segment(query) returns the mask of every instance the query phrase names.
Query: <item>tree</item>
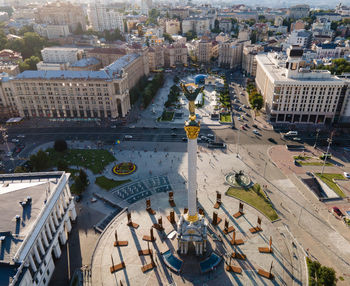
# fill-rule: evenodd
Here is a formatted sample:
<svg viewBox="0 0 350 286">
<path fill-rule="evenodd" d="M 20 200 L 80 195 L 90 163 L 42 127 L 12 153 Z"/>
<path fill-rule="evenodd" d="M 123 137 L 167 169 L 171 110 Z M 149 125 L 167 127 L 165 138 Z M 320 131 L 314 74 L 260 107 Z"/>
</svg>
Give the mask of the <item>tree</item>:
<svg viewBox="0 0 350 286">
<path fill-rule="evenodd" d="M 15 40 L 11 40 L 6 43 L 6 47 L 7 49 L 11 49 L 11 50 L 19 52 L 23 51 L 23 50 L 25 47 L 25 43 L 23 39 L 13 39 Z"/>
<path fill-rule="evenodd" d="M 36 33 L 30 32 L 26 32 L 23 37 L 24 43 L 25 43 L 25 47 L 21 52 L 22 56 L 24 59 L 29 58 L 34 55 L 40 57 L 41 55 L 40 51 L 43 49 L 44 45 L 46 42 L 44 38 L 40 36 Z"/>
<path fill-rule="evenodd" d="M 174 41 L 171 35 L 167 33 L 163 33 L 163 35 L 164 39 L 170 43 L 170 44 L 174 42 Z"/>
<path fill-rule="evenodd" d="M 312 286 L 335 286 L 337 281 L 336 274 L 335 270 L 332 268 L 328 268 L 330 267 L 323 266 L 317 261 L 312 261 L 311 259 L 307 258 L 306 257 L 309 271 L 309 285 Z"/>
<path fill-rule="evenodd" d="M 62 171 L 66 171 L 70 168 L 69 167 L 66 161 L 62 159 L 63 160 L 59 160 L 57 163 L 57 170 Z"/>
<path fill-rule="evenodd" d="M 254 95 L 250 102 L 253 107 L 258 110 L 260 110 L 263 106 L 263 98 L 260 94 L 256 94 L 255 97 Z"/>
<path fill-rule="evenodd" d="M 157 19 L 159 17 L 160 13 L 157 9 L 154 8 L 150 10 L 148 16 L 148 21 L 147 19 L 146 24 L 153 24 L 157 25 L 158 24 Z"/>
<path fill-rule="evenodd" d="M 188 42 L 189 41 L 190 41 L 196 38 L 197 36 L 195 31 L 191 30 L 189 31 L 185 34 L 185 36 Z"/>
<path fill-rule="evenodd" d="M 67 147 L 67 142 L 63 139 L 57 139 L 54 143 L 54 147 L 55 151 L 59 152 L 63 152 L 67 150 L 68 146 Z"/>
<path fill-rule="evenodd" d="M 21 72 L 25 71 L 26 70 L 37 70 L 37 68 L 36 64 L 40 62 L 40 58 L 35 56 L 31 56 L 31 57 L 26 59 L 22 62 L 19 63 L 19 67 Z"/>
<path fill-rule="evenodd" d="M 80 169 L 79 172 L 79 177 L 82 183 L 85 187 L 87 186 L 89 181 L 88 182 L 88 178 L 86 172 L 84 170 Z"/>
<path fill-rule="evenodd" d="M 257 32 L 256 31 L 252 31 L 250 37 L 251 42 L 252 44 L 256 43 L 257 39 Z"/>
<path fill-rule="evenodd" d="M 74 34 L 77 35 L 82 35 L 84 32 L 81 24 L 80 21 L 77 25 L 76 29 L 74 30 Z"/>
<path fill-rule="evenodd" d="M 40 150 L 37 153 L 30 156 L 30 164 L 32 167 L 34 172 L 35 171 L 41 171 L 45 170 L 50 167 L 49 156 L 44 151 Z"/>
<path fill-rule="evenodd" d="M 7 38 L 6 35 L 2 29 L 0 29 L 0 48 L 1 50 L 4 49 L 7 42 Z"/>
<path fill-rule="evenodd" d="M 72 192 L 79 195 L 84 191 L 85 191 L 86 185 L 85 187 L 79 176 L 76 176 L 74 180 L 74 183 L 72 187 Z"/>
<path fill-rule="evenodd" d="M 26 33 L 29 32 L 34 32 L 34 29 L 32 25 L 26 25 L 24 26 L 20 29 L 19 30 L 17 34 L 21 36 L 22 36 Z"/>
</svg>

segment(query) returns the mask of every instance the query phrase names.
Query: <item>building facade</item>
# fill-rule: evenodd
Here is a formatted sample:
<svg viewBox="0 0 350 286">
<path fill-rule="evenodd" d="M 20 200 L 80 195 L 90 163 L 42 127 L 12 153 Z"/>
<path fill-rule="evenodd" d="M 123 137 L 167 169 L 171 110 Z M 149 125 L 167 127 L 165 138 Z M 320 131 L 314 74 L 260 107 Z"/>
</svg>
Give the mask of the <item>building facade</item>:
<svg viewBox="0 0 350 286">
<path fill-rule="evenodd" d="M 172 67 L 178 65 L 178 64 L 183 65 L 187 65 L 187 49 L 186 45 L 179 43 L 173 43 L 173 44 L 166 46 L 165 45 L 164 56 L 164 62 L 165 66 L 170 67 Z"/>
<path fill-rule="evenodd" d="M 113 6 L 103 5 L 99 3 L 90 4 L 89 9 L 89 14 L 88 12 L 90 22 L 93 30 L 98 31 L 111 30 L 118 29 L 123 32 L 124 31 L 123 14 L 119 12 L 116 8 L 113 8 Z"/>
<path fill-rule="evenodd" d="M 289 8 L 287 14 L 290 17 L 288 18 L 298 19 L 308 17 L 310 9 L 310 6 L 308 5 L 296 5 Z"/>
<path fill-rule="evenodd" d="M 177 20 L 166 20 L 165 23 L 165 29 L 166 33 L 170 34 L 171 35 L 175 35 L 180 33 L 181 27 L 180 22 Z"/>
<path fill-rule="evenodd" d="M 87 30 L 86 29 L 86 16 L 81 6 L 72 4 L 68 2 L 52 2 L 40 7 L 36 10 L 35 17 L 35 22 L 40 24 L 57 25 L 68 25 L 70 32 L 74 32 L 80 25 L 83 31 Z"/>
<path fill-rule="evenodd" d="M 48 47 L 41 50 L 41 54 L 44 62 L 47 63 L 69 63 L 71 64 L 81 59 L 82 58 L 83 50 L 76 48 L 54 47 Z"/>
<path fill-rule="evenodd" d="M 40 24 L 34 24 L 33 26 L 34 32 L 35 32 L 41 36 L 49 39 L 53 39 L 64 38 L 70 35 L 69 26 L 67 25 L 58 25 Z"/>
<path fill-rule="evenodd" d="M 260 45 L 246 45 L 243 47 L 242 62 L 242 69 L 247 75 L 255 77 L 256 75 L 256 69 L 257 65 L 256 58 L 255 56 L 259 53 L 263 52 L 264 48 Z"/>
<path fill-rule="evenodd" d="M 187 18 L 182 21 L 182 33 L 185 34 L 190 31 L 194 31 L 197 35 L 202 35 L 209 31 L 210 31 L 210 18 L 204 17 L 189 17 L 191 18 Z"/>
<path fill-rule="evenodd" d="M 0 224 L 1 243 L 8 251 L 1 259 L 0 269 L 3 274 L 8 273 L 7 281 L 0 281 L 2 285 L 19 286 L 34 285 L 48 285 L 55 268 L 55 262 L 61 255 L 61 245 L 65 245 L 67 241 L 66 233 L 70 232 L 72 227 L 71 222 L 76 220 L 77 216 L 73 199 L 68 184 L 70 174 L 63 172 L 51 172 L 47 173 L 39 173 L 17 174 L 0 175 L 0 182 L 2 183 L 0 204 L 3 211 L 2 220 Z M 22 240 L 17 240 L 19 235 Z"/>
<path fill-rule="evenodd" d="M 329 71 L 312 71 L 302 68 L 302 59 L 303 51 L 294 47 L 288 50 L 288 59 L 282 63 L 272 54 L 261 54 L 256 56 L 257 62 L 257 69 L 255 81 L 258 91 L 263 95 L 265 108 L 271 122 L 274 123 L 291 123 L 296 124 L 300 123 L 317 124 L 325 124 L 329 125 L 338 120 L 341 112 L 346 93 L 346 86 L 343 80 L 335 76 L 332 76 Z"/>
<path fill-rule="evenodd" d="M 113 62 L 127 54 L 125 48 L 93 48 L 95 49 L 90 49 L 85 51 L 86 57 L 93 57 L 99 59 L 104 67 L 109 65 Z"/>
<path fill-rule="evenodd" d="M 164 47 L 162 46 L 152 46 L 154 47 L 150 47 L 148 52 L 149 62 L 149 67 L 150 71 L 158 70 L 159 69 L 164 67 Z"/>
<path fill-rule="evenodd" d="M 286 46 L 288 47 L 292 45 L 297 45 L 303 48 L 307 48 L 307 49 L 311 47 L 312 39 L 312 34 L 310 31 L 304 30 L 293 30 L 289 36 L 286 41 Z"/>
<path fill-rule="evenodd" d="M 12 99 L 13 103 L 13 108 L 22 117 L 66 117 L 111 118 L 124 117 L 130 109 L 130 104 L 129 91 L 140 79 L 144 75 L 143 58 L 138 54 L 129 54 L 122 57 L 103 69 L 98 71 L 77 70 L 55 71 L 25 71 L 12 79 L 2 82 L 3 93 L 7 103 Z"/>
<path fill-rule="evenodd" d="M 218 62 L 219 66 L 223 67 L 234 68 L 240 68 L 242 64 L 242 53 L 244 44 L 243 43 L 245 42 L 235 41 L 233 41 L 229 42 L 219 43 L 219 53 Z"/>
</svg>

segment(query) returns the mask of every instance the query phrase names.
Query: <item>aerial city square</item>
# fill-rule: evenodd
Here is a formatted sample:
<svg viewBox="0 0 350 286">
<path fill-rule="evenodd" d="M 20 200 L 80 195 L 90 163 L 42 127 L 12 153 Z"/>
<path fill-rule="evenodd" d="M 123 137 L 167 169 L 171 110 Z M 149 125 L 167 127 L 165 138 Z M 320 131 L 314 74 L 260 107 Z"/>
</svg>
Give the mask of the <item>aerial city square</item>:
<svg viewBox="0 0 350 286">
<path fill-rule="evenodd" d="M 350 286 L 350 2 L 308 1 L 260 1 L 146 0 L 36 0 L 0 0 L 0 286 L 68 286 L 241 285 L 295 285 Z"/>
</svg>

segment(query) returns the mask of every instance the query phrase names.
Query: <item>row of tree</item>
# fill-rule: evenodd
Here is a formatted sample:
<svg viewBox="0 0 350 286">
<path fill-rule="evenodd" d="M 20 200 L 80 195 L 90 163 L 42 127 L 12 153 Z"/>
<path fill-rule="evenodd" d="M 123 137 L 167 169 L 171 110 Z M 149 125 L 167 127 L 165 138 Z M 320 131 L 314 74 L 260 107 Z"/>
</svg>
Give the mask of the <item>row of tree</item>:
<svg viewBox="0 0 350 286">
<path fill-rule="evenodd" d="M 142 94 L 143 107 L 146 108 L 151 102 L 159 89 L 160 88 L 163 86 L 164 82 L 164 74 L 162 73 L 157 73 L 154 77 L 151 82 L 147 85 Z"/>
<path fill-rule="evenodd" d="M 324 65 L 322 64 L 317 66 L 316 69 L 327 70 L 329 70 L 332 74 L 341 75 L 342 73 L 346 73 L 350 72 L 350 63 L 346 60 L 342 58 L 338 59 L 333 59 L 331 64 L 329 65 Z"/>
<path fill-rule="evenodd" d="M 252 83 L 251 83 L 247 85 L 247 91 L 249 95 L 249 100 L 250 104 L 254 109 L 259 110 L 263 107 L 263 97 L 257 90 L 254 84 Z"/>
<path fill-rule="evenodd" d="M 164 106 L 167 108 L 173 105 L 174 105 L 174 103 L 178 102 L 180 97 L 180 88 L 176 85 L 174 84 L 170 89 L 170 91 L 168 95 L 168 99 L 165 103 Z"/>
</svg>

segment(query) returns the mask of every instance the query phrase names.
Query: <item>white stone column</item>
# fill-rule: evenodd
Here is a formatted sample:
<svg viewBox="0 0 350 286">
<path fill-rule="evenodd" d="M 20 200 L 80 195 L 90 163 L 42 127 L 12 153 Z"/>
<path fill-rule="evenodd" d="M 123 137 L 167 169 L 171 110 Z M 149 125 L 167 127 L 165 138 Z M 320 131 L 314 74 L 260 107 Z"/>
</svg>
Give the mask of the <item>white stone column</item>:
<svg viewBox="0 0 350 286">
<path fill-rule="evenodd" d="M 66 185 L 65 189 L 64 189 L 66 193 L 68 200 L 71 196 L 71 193 L 68 185 Z"/>
<path fill-rule="evenodd" d="M 29 253 L 29 262 L 33 271 L 36 272 L 37 270 L 37 268 L 35 264 L 34 260 L 31 253 L 30 255 Z"/>
<path fill-rule="evenodd" d="M 67 203 L 64 193 L 61 195 L 61 199 L 63 204 L 64 209 L 67 209 Z"/>
<path fill-rule="evenodd" d="M 72 221 L 76 221 L 75 220 L 77 216 L 74 203 L 73 202 L 73 206 L 70 210 L 70 216 L 72 220 Z"/>
<path fill-rule="evenodd" d="M 52 228 L 53 226 L 53 225 L 51 217 L 50 217 L 48 222 L 46 224 L 46 228 L 48 237 L 50 241 L 51 241 L 53 237 L 52 234 L 50 226 L 50 224 Z"/>
<path fill-rule="evenodd" d="M 60 234 L 59 236 L 60 238 L 61 243 L 64 244 L 67 242 L 67 237 L 65 231 L 63 230 Z"/>
<path fill-rule="evenodd" d="M 47 239 L 46 231 L 44 229 L 42 232 L 42 236 L 45 246 L 45 247 L 49 247 L 48 237 Z M 47 224 L 45 228 L 47 229 Z"/>
<path fill-rule="evenodd" d="M 36 259 L 39 264 L 41 263 L 41 259 L 36 245 L 33 246 L 34 252 L 34 254 Z"/>
<path fill-rule="evenodd" d="M 53 248 L 54 250 L 55 257 L 58 258 L 61 256 L 61 251 L 60 246 L 58 242 L 58 240 L 56 246 L 55 244 Z"/>
<path fill-rule="evenodd" d="M 67 231 L 68 232 L 70 232 L 72 228 L 70 219 L 68 216 L 66 222 L 65 220 Z"/>
<path fill-rule="evenodd" d="M 54 209 L 53 212 L 53 219 L 56 227 L 59 225 L 58 218 L 57 219 L 56 209 Z"/>
<path fill-rule="evenodd" d="M 38 241 L 38 243 L 39 249 L 42 255 L 45 255 L 45 250 L 42 243 L 40 236 L 37 241 Z"/>
<path fill-rule="evenodd" d="M 57 218 L 61 219 L 62 217 L 61 203 L 59 199 L 56 204 L 56 207 L 55 207 L 57 215 Z"/>
<path fill-rule="evenodd" d="M 189 139 L 187 149 L 188 147 L 188 212 L 189 216 L 193 216 L 196 214 L 197 210 L 197 204 L 196 200 L 197 200 L 196 196 L 197 188 L 197 180 L 196 176 L 197 170 L 197 139 Z"/>
</svg>

